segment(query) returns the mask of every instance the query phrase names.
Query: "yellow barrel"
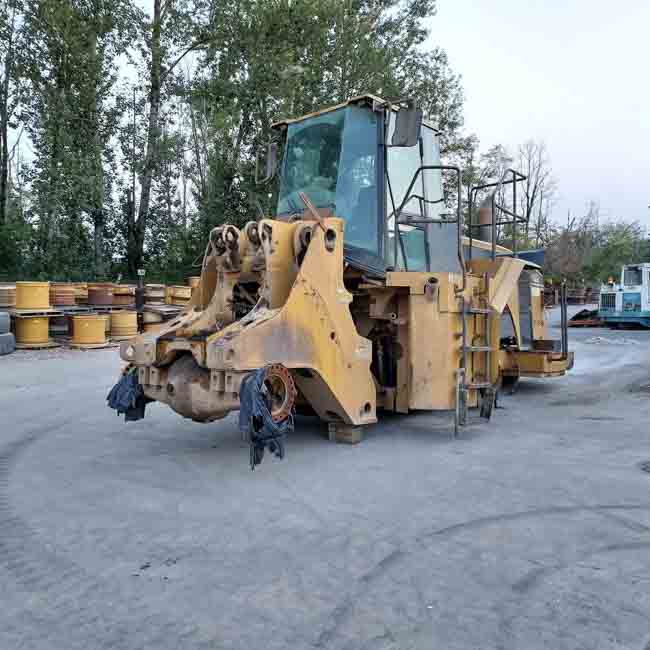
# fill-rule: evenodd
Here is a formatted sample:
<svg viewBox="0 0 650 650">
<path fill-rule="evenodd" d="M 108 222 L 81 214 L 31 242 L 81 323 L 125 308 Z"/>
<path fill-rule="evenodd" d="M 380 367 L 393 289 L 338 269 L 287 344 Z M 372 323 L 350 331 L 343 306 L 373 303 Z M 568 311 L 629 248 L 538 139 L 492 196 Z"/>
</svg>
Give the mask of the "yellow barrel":
<svg viewBox="0 0 650 650">
<path fill-rule="evenodd" d="M 106 343 L 106 323 L 107 317 L 103 315 L 91 314 L 79 315 L 74 316 L 74 322 L 72 343 L 79 345 L 100 345 Z"/>
<path fill-rule="evenodd" d="M 15 307 L 16 299 L 16 284 L 0 284 L 0 307 L 11 308 Z"/>
<path fill-rule="evenodd" d="M 15 318 L 15 322 L 16 342 L 21 345 L 39 345 L 48 344 L 49 340 L 49 317 L 39 316 L 37 317 L 25 317 Z"/>
<path fill-rule="evenodd" d="M 75 304 L 76 289 L 74 284 L 70 283 L 54 283 L 50 283 L 50 305 L 57 305 L 74 306 Z"/>
<path fill-rule="evenodd" d="M 115 311 L 111 313 L 110 322 L 110 334 L 112 338 L 121 339 L 131 338 L 137 335 L 137 313 L 133 311 Z"/>
<path fill-rule="evenodd" d="M 50 282 L 16 282 L 16 309 L 21 310 L 46 310 L 50 308 L 50 293 L 49 295 L 50 286 Z"/>
<path fill-rule="evenodd" d="M 187 280 L 188 286 L 192 289 L 197 289 L 200 283 L 200 276 L 192 276 L 187 278 Z"/>
</svg>

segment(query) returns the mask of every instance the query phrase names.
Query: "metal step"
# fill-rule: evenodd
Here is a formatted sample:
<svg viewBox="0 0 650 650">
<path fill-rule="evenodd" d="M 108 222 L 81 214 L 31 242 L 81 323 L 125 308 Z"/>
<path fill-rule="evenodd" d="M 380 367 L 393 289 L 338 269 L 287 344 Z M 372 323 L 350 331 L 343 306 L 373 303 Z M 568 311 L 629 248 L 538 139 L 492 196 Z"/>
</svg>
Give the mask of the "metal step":
<svg viewBox="0 0 650 650">
<path fill-rule="evenodd" d="M 474 382 L 476 383 L 464 384 L 462 387 L 468 390 L 475 389 L 482 389 L 489 388 L 493 386 L 490 382 Z"/>
<path fill-rule="evenodd" d="M 487 346 L 466 346 L 462 349 L 467 352 L 490 352 L 494 351 L 493 347 Z"/>
<path fill-rule="evenodd" d="M 464 313 L 471 314 L 483 314 L 488 315 L 492 313 L 492 310 L 488 309 L 478 308 L 471 307 L 473 308 L 467 308 Z"/>
</svg>

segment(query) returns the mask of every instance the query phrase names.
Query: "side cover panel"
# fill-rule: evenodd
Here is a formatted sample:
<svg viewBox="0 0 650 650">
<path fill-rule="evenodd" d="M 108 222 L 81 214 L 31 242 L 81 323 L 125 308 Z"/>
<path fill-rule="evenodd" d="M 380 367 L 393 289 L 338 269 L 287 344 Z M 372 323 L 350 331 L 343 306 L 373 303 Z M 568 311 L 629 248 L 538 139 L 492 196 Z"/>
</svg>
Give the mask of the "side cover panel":
<svg viewBox="0 0 650 650">
<path fill-rule="evenodd" d="M 460 303 L 456 294 L 456 288 L 462 285 L 462 277 L 457 273 L 431 273 L 397 272 L 387 274 L 387 285 L 408 288 L 408 408 L 412 410 L 449 410 L 455 407 L 456 373 L 461 365 L 461 340 L 462 322 L 460 316 Z M 468 277 L 467 287 L 463 295 L 468 302 L 480 287 L 480 278 Z M 474 336 L 474 322 L 470 319 L 468 326 L 468 337 L 470 341 Z M 475 403 L 475 396 L 470 396 L 470 403 Z M 474 372 L 470 358 L 470 375 Z"/>
</svg>

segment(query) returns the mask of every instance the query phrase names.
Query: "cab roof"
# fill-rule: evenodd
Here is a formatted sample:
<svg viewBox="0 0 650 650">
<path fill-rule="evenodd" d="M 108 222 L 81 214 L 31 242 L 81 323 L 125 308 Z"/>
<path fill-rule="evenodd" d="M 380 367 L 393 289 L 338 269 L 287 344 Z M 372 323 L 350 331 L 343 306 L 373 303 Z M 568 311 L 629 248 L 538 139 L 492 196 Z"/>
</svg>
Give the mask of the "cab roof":
<svg viewBox="0 0 650 650">
<path fill-rule="evenodd" d="M 321 109 L 296 118 L 289 118 L 277 121 L 271 125 L 271 128 L 278 129 L 285 129 L 288 125 L 300 122 L 310 118 L 316 117 L 345 107 L 351 105 L 361 105 L 365 104 L 370 106 L 374 109 L 389 103 L 385 100 L 373 94 L 367 93 L 352 98 L 344 102 Z M 427 120 L 423 120 L 423 124 L 428 127 L 438 131 L 437 127 Z M 400 110 L 395 106 L 393 106 L 394 111 Z"/>
</svg>

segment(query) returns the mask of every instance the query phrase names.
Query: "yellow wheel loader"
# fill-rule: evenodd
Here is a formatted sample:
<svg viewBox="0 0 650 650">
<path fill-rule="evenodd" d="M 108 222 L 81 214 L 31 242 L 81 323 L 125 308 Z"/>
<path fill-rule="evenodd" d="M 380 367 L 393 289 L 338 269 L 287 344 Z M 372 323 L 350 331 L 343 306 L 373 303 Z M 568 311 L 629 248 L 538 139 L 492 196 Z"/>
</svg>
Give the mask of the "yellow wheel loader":
<svg viewBox="0 0 650 650">
<path fill-rule="evenodd" d="M 488 419 L 500 384 L 523 376 L 546 377 L 563 375 L 573 363 L 563 335 L 561 347 L 547 339 L 543 307 L 543 284 L 539 268 L 496 244 L 497 232 L 515 232 L 522 219 L 498 201 L 508 187 L 514 189 L 523 176 L 511 170 L 496 183 L 470 189 L 468 224 L 462 224 L 461 169 L 441 164 L 437 130 L 422 119 L 422 112 L 409 102 L 389 102 L 368 94 L 311 115 L 274 124 L 275 142 L 268 148 L 265 181 L 280 177 L 276 216 L 248 222 L 242 229 L 226 224 L 212 229 L 203 260 L 200 283 L 188 308 L 158 331 L 122 343 L 120 353 L 143 399 L 165 403 L 180 415 L 199 422 L 215 421 L 243 406 L 242 390 L 251 390 L 246 378 L 257 372 L 270 426 L 288 421 L 294 412 L 314 414 L 328 423 L 331 439 L 357 443 L 362 426 L 373 424 L 381 411 L 407 413 L 417 410 L 448 411 L 454 418 L 456 432 L 467 420 L 468 409 L 476 408 Z M 260 419 L 250 430 L 257 431 L 265 424 Z M 276 164 L 277 150 L 283 150 L 282 160 Z M 442 190 L 453 187 L 448 201 Z"/>
</svg>

